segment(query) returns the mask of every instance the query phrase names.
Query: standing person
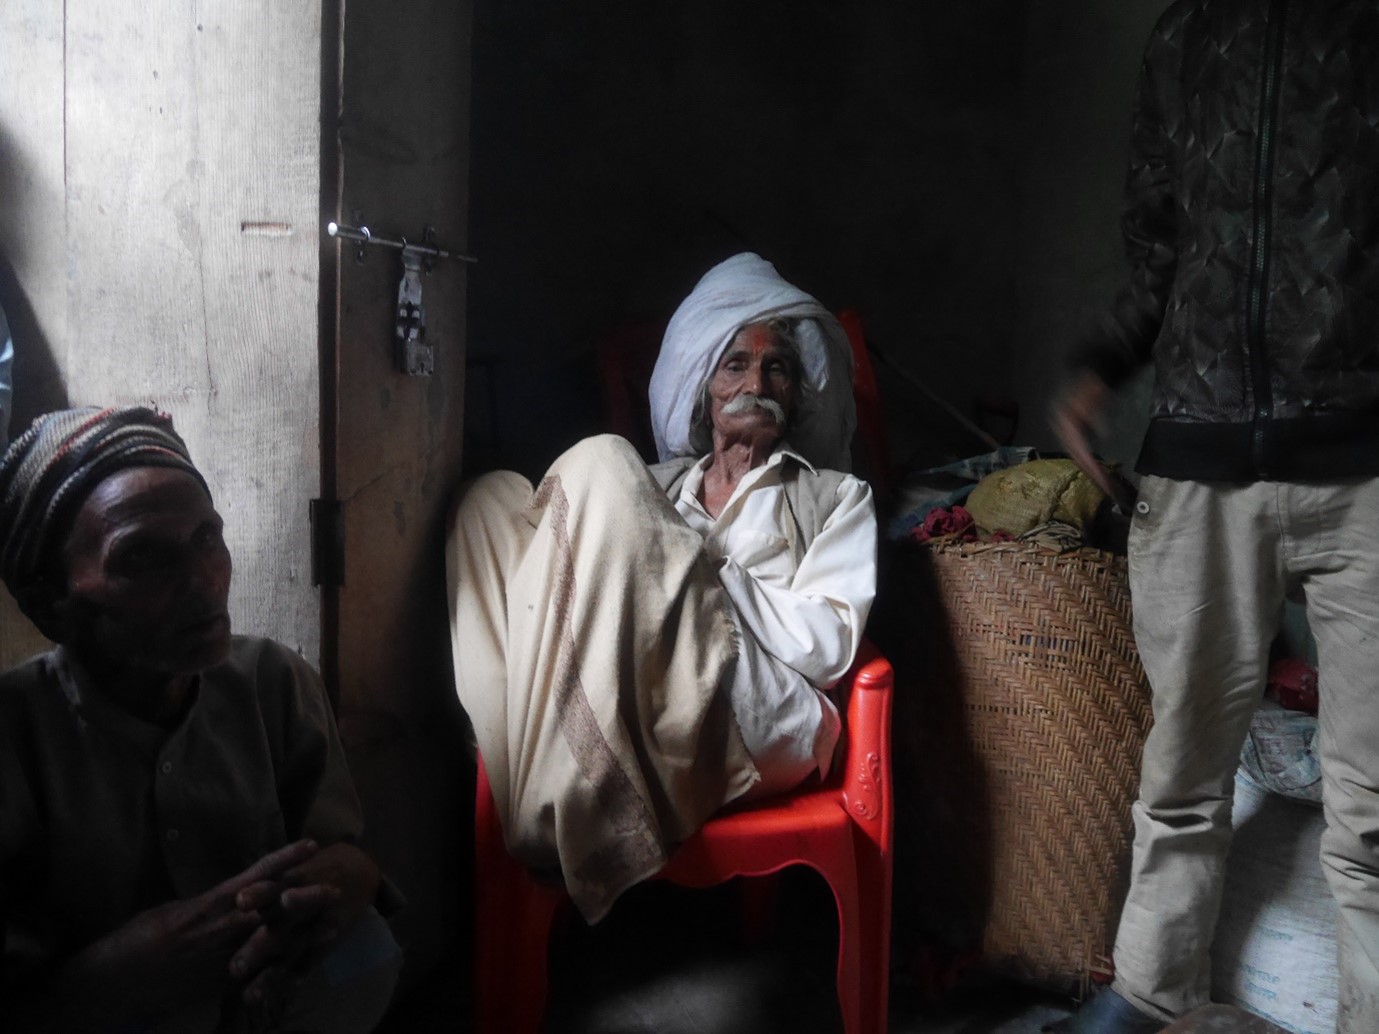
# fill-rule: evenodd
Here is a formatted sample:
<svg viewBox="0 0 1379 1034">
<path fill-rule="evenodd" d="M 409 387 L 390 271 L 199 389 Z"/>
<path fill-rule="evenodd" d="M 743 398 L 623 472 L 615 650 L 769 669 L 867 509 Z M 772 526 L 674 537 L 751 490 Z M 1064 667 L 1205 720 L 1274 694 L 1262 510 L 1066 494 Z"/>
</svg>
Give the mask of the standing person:
<svg viewBox="0 0 1379 1034">
<path fill-rule="evenodd" d="M 1140 364 L 1154 364 L 1151 420 L 1137 465 L 1143 477 L 1129 548 L 1136 639 L 1154 692 L 1155 722 L 1144 751 L 1131 883 L 1115 945 L 1115 983 L 1055 1030 L 1147 1033 L 1209 1000 L 1209 957 L 1230 836 L 1233 776 L 1244 737 L 1265 681 L 1268 653 L 1286 594 L 1304 595 L 1321 670 L 1320 744 L 1327 826 L 1321 853 L 1338 909 L 1339 1031 L 1379 1032 L 1379 705 L 1379 341 L 1379 6 L 1371 0 L 1179 0 L 1162 16 L 1146 47 L 1135 113 L 1124 230 L 1133 272 L 1102 332 L 1077 352 L 1072 382 L 1055 411 L 1055 425 L 1070 454 L 1098 478 L 1089 442 L 1110 390 Z"/>
</svg>

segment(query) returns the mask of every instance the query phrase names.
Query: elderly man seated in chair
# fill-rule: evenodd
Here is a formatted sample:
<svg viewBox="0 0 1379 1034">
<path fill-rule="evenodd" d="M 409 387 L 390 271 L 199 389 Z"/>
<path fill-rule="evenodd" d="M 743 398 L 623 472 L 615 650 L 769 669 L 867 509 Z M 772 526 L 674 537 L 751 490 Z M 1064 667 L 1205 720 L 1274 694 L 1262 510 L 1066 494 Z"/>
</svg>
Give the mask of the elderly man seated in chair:
<svg viewBox="0 0 1379 1034">
<path fill-rule="evenodd" d="M 599 920 L 622 890 L 660 870 L 674 846 L 730 801 L 776 793 L 827 774 L 840 731 L 839 712 L 827 693 L 853 662 L 875 590 L 876 523 L 870 488 L 847 472 L 854 422 L 850 351 L 845 334 L 829 312 L 755 255 L 742 253 L 709 271 L 671 319 L 651 382 L 650 400 L 660 464 L 648 469 L 624 439 L 606 435 L 579 443 L 557 460 L 536 488 L 510 471 L 484 475 L 461 498 L 448 546 L 456 688 L 471 718 L 510 851 L 535 869 L 556 870 L 586 919 Z"/>
<path fill-rule="evenodd" d="M 8 449 L 0 466 L 0 572 L 24 611 L 58 647 L 0 677 L 0 1027 L 8 1031 L 131 1032 L 368 1031 L 382 1015 L 397 976 L 399 949 L 373 905 L 382 884 L 378 867 L 355 843 L 362 816 L 320 680 L 295 653 L 270 640 L 231 636 L 227 605 L 232 563 L 208 489 L 167 417 L 144 408 L 67 410 L 42 417 Z"/>
</svg>

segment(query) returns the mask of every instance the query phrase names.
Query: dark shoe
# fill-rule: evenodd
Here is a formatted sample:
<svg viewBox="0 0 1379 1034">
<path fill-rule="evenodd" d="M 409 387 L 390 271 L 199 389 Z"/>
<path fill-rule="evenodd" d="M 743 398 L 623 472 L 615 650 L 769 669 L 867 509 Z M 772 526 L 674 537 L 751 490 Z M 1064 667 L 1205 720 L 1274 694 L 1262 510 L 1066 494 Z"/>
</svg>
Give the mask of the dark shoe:
<svg viewBox="0 0 1379 1034">
<path fill-rule="evenodd" d="M 1168 1022 L 1152 1017 L 1141 1011 L 1126 999 L 1109 988 L 1104 988 L 1069 1017 L 1042 1029 L 1050 1034 L 1156 1034 L 1168 1026 Z"/>
</svg>

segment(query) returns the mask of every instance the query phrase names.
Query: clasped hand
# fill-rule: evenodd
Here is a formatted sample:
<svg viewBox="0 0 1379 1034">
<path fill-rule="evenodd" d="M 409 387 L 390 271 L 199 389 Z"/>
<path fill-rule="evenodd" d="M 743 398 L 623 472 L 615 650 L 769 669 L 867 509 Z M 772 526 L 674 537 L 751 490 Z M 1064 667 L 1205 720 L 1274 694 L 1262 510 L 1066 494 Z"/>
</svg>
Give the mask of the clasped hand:
<svg viewBox="0 0 1379 1034">
<path fill-rule="evenodd" d="M 368 856 L 351 844 L 339 843 L 320 850 L 282 872 L 278 877 L 257 880 L 240 887 L 234 899 L 240 914 L 257 917 L 258 925 L 229 960 L 230 974 L 244 984 L 243 999 L 251 1004 L 271 1001 L 283 979 L 291 975 L 299 962 L 311 949 L 326 945 L 357 922 L 376 896 L 380 880 L 379 868 Z"/>
<path fill-rule="evenodd" d="M 115 1014 L 151 1016 L 168 1015 L 197 1001 L 217 1000 L 231 984 L 240 986 L 243 1000 L 253 1008 L 274 1009 L 285 981 L 293 978 L 310 949 L 321 947 L 352 926 L 373 901 L 381 878 L 376 864 L 361 849 L 342 843 L 323 848 L 306 839 L 273 851 L 237 875 L 195 897 L 173 901 L 141 913 L 79 955 L 67 976 L 94 993 L 87 1003 L 94 1007 L 99 999 Z"/>
</svg>

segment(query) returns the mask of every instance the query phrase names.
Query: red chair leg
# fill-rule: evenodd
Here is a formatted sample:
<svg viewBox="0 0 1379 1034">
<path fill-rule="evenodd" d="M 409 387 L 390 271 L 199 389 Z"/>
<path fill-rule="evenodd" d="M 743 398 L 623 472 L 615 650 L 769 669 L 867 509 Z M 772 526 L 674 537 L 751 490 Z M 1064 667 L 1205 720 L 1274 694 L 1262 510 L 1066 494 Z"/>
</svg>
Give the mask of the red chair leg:
<svg viewBox="0 0 1379 1034">
<path fill-rule="evenodd" d="M 891 883 L 890 860 L 877 858 L 875 867 L 859 862 L 859 903 L 855 941 L 858 947 L 860 971 L 859 997 L 861 1016 L 859 1034 L 885 1034 L 888 1028 L 891 903 Z"/>
<path fill-rule="evenodd" d="M 477 1034 L 538 1034 L 547 1000 L 547 948 L 556 913 L 569 901 L 561 888 L 540 885 L 507 851 L 482 761 L 479 766 L 476 797 L 474 999 Z"/>
<path fill-rule="evenodd" d="M 862 999 L 863 965 L 863 946 L 858 934 L 859 910 L 855 882 L 835 883 L 830 880 L 830 887 L 834 895 L 838 910 L 838 944 L 837 993 L 845 1034 L 869 1034 L 863 1024 L 865 1005 Z"/>
<path fill-rule="evenodd" d="M 487 933 L 475 945 L 476 980 L 475 999 L 478 1034 L 538 1034 L 544 1015 L 548 989 L 548 943 L 556 915 L 566 902 L 562 891 L 537 884 L 518 864 L 505 856 L 496 868 L 486 866 L 478 884 L 477 929 Z"/>
</svg>

